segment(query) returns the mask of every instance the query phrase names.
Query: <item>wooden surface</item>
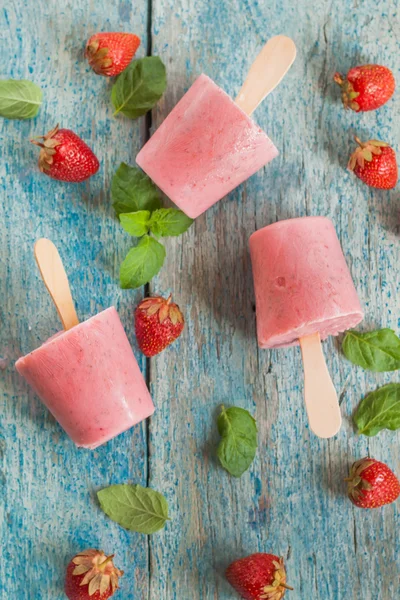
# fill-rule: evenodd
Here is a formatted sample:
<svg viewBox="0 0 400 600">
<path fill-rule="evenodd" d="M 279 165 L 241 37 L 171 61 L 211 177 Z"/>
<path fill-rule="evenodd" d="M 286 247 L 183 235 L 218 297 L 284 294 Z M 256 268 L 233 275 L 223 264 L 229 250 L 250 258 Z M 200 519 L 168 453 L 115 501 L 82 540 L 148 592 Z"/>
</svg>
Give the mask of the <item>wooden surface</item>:
<svg viewBox="0 0 400 600">
<path fill-rule="evenodd" d="M 44 88 L 45 103 L 36 119 L 28 122 L 0 121 L 0 279 L 1 393 L 0 418 L 0 600 L 63 599 L 62 584 L 66 562 L 77 551 L 96 545 L 117 555 L 117 564 L 126 571 L 118 597 L 122 600 L 225 600 L 236 597 L 222 576 L 230 560 L 255 551 L 273 551 L 287 558 L 288 578 L 295 590 L 286 596 L 294 600 L 391 600 L 399 596 L 399 503 L 371 512 L 357 510 L 345 499 L 343 479 L 351 462 L 370 452 L 400 473 L 399 433 L 384 432 L 371 439 L 355 436 L 350 417 L 360 398 L 384 382 L 399 380 L 398 374 L 369 375 L 344 360 L 334 339 L 324 344 L 328 365 L 341 398 L 344 426 L 337 439 L 320 441 L 308 429 L 302 394 L 300 349 L 257 351 L 248 236 L 256 229 L 279 219 L 303 215 L 326 215 L 334 221 L 366 312 L 365 330 L 377 326 L 400 328 L 398 301 L 400 289 L 399 192 L 370 191 L 344 170 L 355 127 L 360 136 L 380 137 L 396 145 L 399 138 L 400 92 L 384 109 L 363 116 L 343 112 L 331 77 L 336 68 L 345 71 L 350 65 L 376 61 L 392 67 L 399 82 L 400 29 L 397 0 L 357 0 L 280 2 L 263 0 L 152 0 L 100 2 L 73 0 L 59 2 L 6 0 L 0 13 L 2 77 L 30 78 Z M 294 37 L 298 50 L 298 59 L 283 83 L 254 114 L 280 150 L 280 157 L 200 218 L 184 237 L 168 240 L 166 265 L 150 290 L 162 294 L 172 293 L 187 315 L 187 329 L 179 342 L 146 365 L 133 341 L 132 310 L 145 291 L 122 292 L 117 285 L 118 267 L 131 242 L 113 218 L 109 191 L 111 175 L 122 160 L 132 163 L 147 134 L 145 122 L 112 117 L 109 82 L 89 72 L 81 54 L 84 41 L 96 30 L 133 30 L 143 37 L 142 55 L 150 49 L 167 63 L 169 89 L 152 116 L 155 129 L 199 73 L 205 72 L 234 97 L 251 62 L 268 37 L 281 33 Z M 151 420 L 93 452 L 77 450 L 15 372 L 14 361 L 60 328 L 59 319 L 34 265 L 33 243 L 42 235 L 54 240 L 66 265 L 81 320 L 114 303 L 120 311 L 142 369 L 146 372 L 158 411 Z M 106 484 L 129 481 L 151 486 L 167 495 L 173 521 L 151 538 L 126 532 L 103 516 L 95 501 L 95 491 Z M 27 142 L 32 135 L 44 133 L 58 122 L 80 133 L 101 158 L 101 171 L 87 183 L 71 186 L 48 179 L 36 169 L 37 150 Z M 215 463 L 216 414 L 220 403 L 245 407 L 258 417 L 260 448 L 253 466 L 239 481 L 231 478 Z"/>
</svg>

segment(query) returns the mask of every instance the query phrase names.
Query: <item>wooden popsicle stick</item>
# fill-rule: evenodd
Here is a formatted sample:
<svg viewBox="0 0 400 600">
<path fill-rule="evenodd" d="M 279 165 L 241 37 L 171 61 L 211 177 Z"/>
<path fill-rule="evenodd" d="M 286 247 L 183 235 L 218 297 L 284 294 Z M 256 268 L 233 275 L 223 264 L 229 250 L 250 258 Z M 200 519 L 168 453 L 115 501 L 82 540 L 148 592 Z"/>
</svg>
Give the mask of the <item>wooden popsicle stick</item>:
<svg viewBox="0 0 400 600">
<path fill-rule="evenodd" d="M 67 276 L 61 259 L 57 249 L 53 243 L 49 239 L 42 238 L 37 241 L 34 247 L 35 258 L 45 285 L 55 305 L 65 330 L 68 330 L 80 323 L 79 322 L 74 305 Z"/>
<path fill-rule="evenodd" d="M 312 335 L 300 338 L 300 343 L 302 354 L 304 369 L 304 393 L 306 406 L 310 427 L 317 436 L 323 438 L 330 438 L 337 434 L 341 426 L 342 420 L 337 394 L 328 370 L 323 352 L 319 332 Z"/>
<path fill-rule="evenodd" d="M 265 45 L 253 63 L 249 71 L 246 79 L 235 101 L 236 103 L 249 117 L 271 91 L 278 85 L 293 63 L 296 57 L 296 47 L 293 40 L 283 35 L 279 35 L 270 39 Z"/>
</svg>

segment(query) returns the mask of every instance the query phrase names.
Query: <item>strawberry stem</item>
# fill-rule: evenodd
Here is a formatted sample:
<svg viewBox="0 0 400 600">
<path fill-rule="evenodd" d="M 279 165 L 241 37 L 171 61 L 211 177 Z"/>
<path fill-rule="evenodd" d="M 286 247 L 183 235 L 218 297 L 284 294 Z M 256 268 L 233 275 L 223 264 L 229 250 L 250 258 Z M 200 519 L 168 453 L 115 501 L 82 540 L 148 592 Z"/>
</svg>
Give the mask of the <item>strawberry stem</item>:
<svg viewBox="0 0 400 600">
<path fill-rule="evenodd" d="M 365 146 L 365 144 L 359 139 L 357 135 L 355 135 L 354 138 L 357 144 L 362 148 L 366 147 Z"/>
<path fill-rule="evenodd" d="M 37 141 L 35 140 L 37 139 L 32 139 L 29 141 L 33 144 L 42 148 L 45 148 L 44 143 Z M 43 136 L 37 136 L 37 138 L 45 139 L 43 137 Z"/>
<path fill-rule="evenodd" d="M 172 300 L 172 293 L 171 293 L 168 298 L 166 302 L 168 306 L 171 302 Z"/>
<path fill-rule="evenodd" d="M 280 586 L 282 587 L 289 590 L 293 591 L 294 589 L 294 588 L 285 583 L 282 583 L 281 581 Z"/>
<path fill-rule="evenodd" d="M 105 566 L 112 561 L 115 555 L 110 555 L 101 563 L 100 564 L 98 567 L 100 570 L 104 570 Z"/>
<path fill-rule="evenodd" d="M 334 80 L 338 85 L 343 86 L 344 82 L 342 75 L 340 73 L 336 72 L 334 75 Z"/>
</svg>

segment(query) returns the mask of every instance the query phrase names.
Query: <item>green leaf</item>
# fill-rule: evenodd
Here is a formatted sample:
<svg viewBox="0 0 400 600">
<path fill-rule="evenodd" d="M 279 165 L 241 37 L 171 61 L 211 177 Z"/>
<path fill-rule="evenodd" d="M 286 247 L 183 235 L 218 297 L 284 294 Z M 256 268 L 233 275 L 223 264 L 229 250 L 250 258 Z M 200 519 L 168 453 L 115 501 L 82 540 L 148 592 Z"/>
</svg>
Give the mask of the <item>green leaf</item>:
<svg viewBox="0 0 400 600">
<path fill-rule="evenodd" d="M 347 332 L 343 342 L 342 348 L 345 355 L 351 362 L 368 370 L 376 372 L 381 372 L 392 371 L 400 369 L 400 340 L 393 330 L 386 328 L 366 333 L 361 333 L 354 331 Z"/>
<path fill-rule="evenodd" d="M 217 454 L 222 466 L 234 477 L 239 477 L 249 468 L 255 457 L 257 446 L 257 429 L 256 422 L 249 412 L 242 408 L 234 407 L 226 409 L 222 406 L 221 414 L 219 415 L 217 423 L 219 432 L 222 438 L 217 450 Z"/>
<path fill-rule="evenodd" d="M 140 211 L 128 213 L 124 213 L 120 214 L 120 221 L 122 226 L 129 234 L 133 236 L 140 237 L 148 233 L 149 229 L 150 218 L 151 212 L 145 210 L 144 211 Z"/>
<path fill-rule="evenodd" d="M 139 485 L 134 485 L 123 484 L 119 485 L 114 485 L 101 490 L 97 494 L 102 510 L 114 521 L 126 529 L 145 534 L 151 534 L 156 532 L 163 528 L 169 519 L 168 514 L 168 505 L 167 501 L 163 495 L 149 488 L 144 488 Z"/>
<path fill-rule="evenodd" d="M 354 421 L 358 429 L 358 433 L 373 437 L 383 429 L 396 430 L 400 428 L 400 384 L 396 383 L 391 383 L 380 388 L 363 399 L 358 407 L 354 416 Z"/>
<path fill-rule="evenodd" d="M 137 246 L 131 249 L 121 265 L 120 272 L 120 284 L 123 289 L 135 289 L 149 282 L 159 271 L 164 263 L 165 255 L 165 247 L 153 238 L 147 235 L 141 238 Z"/>
<path fill-rule="evenodd" d="M 28 119 L 36 116 L 42 103 L 42 91 L 37 85 L 30 81 L 26 80 L 0 80 L 0 116 L 10 119 Z"/>
<path fill-rule="evenodd" d="M 174 236 L 178 236 L 185 232 L 190 227 L 193 222 L 193 220 L 180 210 L 173 208 L 162 208 L 153 212 L 149 226 L 153 234 L 158 237 Z"/>
<path fill-rule="evenodd" d="M 134 212 L 141 210 L 148 210 L 152 211 L 157 209 L 161 206 L 160 195 L 157 188 L 148 176 L 139 169 L 135 167 L 130 166 L 122 162 L 113 177 L 111 187 L 111 191 L 113 202 L 113 206 L 117 214 Z"/>
<path fill-rule="evenodd" d="M 165 66 L 159 57 L 152 56 L 143 58 L 132 62 L 128 68 L 124 70 L 118 78 L 112 89 L 112 95 L 111 97 L 115 110 L 114 116 L 120 112 L 126 116 L 133 119 L 137 118 L 145 114 L 152 109 L 162 96 L 166 88 L 167 83 Z"/>
</svg>

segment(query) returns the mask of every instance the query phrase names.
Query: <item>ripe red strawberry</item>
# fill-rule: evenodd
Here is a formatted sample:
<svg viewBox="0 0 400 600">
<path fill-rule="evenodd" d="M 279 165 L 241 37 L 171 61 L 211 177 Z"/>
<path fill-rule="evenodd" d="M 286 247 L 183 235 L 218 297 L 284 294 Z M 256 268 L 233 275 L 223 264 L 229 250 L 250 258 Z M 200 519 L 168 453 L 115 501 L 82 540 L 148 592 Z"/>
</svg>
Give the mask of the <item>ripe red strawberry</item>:
<svg viewBox="0 0 400 600">
<path fill-rule="evenodd" d="M 113 563 L 113 556 L 108 557 L 101 551 L 94 549 L 89 549 L 75 556 L 68 565 L 67 570 L 65 584 L 65 592 L 69 600 L 108 600 L 115 592 L 118 588 L 119 577 L 123 576 L 123 572 L 116 568 Z"/>
<path fill-rule="evenodd" d="M 376 508 L 393 502 L 400 496 L 400 482 L 387 465 L 374 459 L 368 457 L 354 463 L 349 476 L 346 480 L 348 483 L 348 494 L 351 501 L 358 507 L 367 509 L 372 508 Z"/>
<path fill-rule="evenodd" d="M 237 560 L 230 565 L 226 572 L 226 577 L 228 581 L 239 594 L 246 600 L 281 600 L 284 596 L 287 589 L 292 590 L 286 583 L 286 573 L 282 559 L 274 555 L 262 553 L 256 553 L 245 558 Z"/>
<path fill-rule="evenodd" d="M 80 182 L 94 175 L 99 170 L 99 161 L 87 144 L 72 131 L 68 129 L 59 129 L 58 125 L 44 136 L 40 136 L 36 139 L 30 141 L 41 148 L 39 159 L 39 167 L 40 171 L 53 178 L 58 180 L 70 182 Z M 37 139 L 42 139 L 44 142 L 38 142 Z"/>
<path fill-rule="evenodd" d="M 85 53 L 91 67 L 97 74 L 107 76 L 115 76 L 121 73 L 131 62 L 140 44 L 140 38 L 134 34 L 128 33 L 97 33 L 92 36 L 87 43 Z"/>
<path fill-rule="evenodd" d="M 385 104 L 391 97 L 395 90 L 395 80 L 391 70 L 383 66 L 370 64 L 352 68 L 348 73 L 346 79 L 337 72 L 334 76 L 334 81 L 340 85 L 342 89 L 342 100 L 346 109 L 350 108 L 356 112 L 375 110 Z"/>
<path fill-rule="evenodd" d="M 179 308 L 176 304 L 171 302 L 172 297 L 171 294 L 167 300 L 161 297 L 155 297 L 147 298 L 138 305 L 135 311 L 135 327 L 138 343 L 141 350 L 147 357 L 151 357 L 159 353 L 163 350 L 180 336 L 184 327 L 184 318 Z"/>
<path fill-rule="evenodd" d="M 361 142 L 356 136 L 355 139 L 359 146 L 352 155 L 348 164 L 348 168 L 353 171 L 358 178 L 371 187 L 383 189 L 391 189 L 395 187 L 398 179 L 398 169 L 395 151 L 387 143 L 376 140 L 371 140 L 365 143 Z"/>
</svg>

